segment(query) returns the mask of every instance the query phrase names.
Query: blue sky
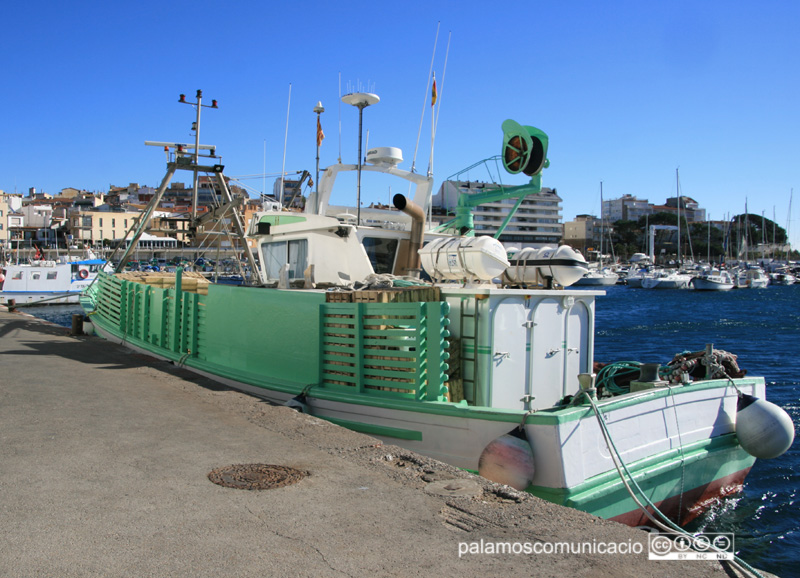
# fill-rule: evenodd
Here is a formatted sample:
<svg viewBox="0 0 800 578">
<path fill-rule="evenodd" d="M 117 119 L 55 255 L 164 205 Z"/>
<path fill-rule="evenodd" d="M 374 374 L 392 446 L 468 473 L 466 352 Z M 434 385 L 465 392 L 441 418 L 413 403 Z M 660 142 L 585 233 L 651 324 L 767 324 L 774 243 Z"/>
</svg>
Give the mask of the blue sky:
<svg viewBox="0 0 800 578">
<path fill-rule="evenodd" d="M 0 100 L 0 190 L 24 192 L 33 187 L 53 194 L 66 186 L 99 191 L 133 182 L 157 187 L 165 170 L 163 151 L 142 145 L 145 140 L 193 141 L 190 130 L 195 110 L 176 101 L 181 92 L 191 99 L 202 88 L 205 102 L 219 100 L 220 110 L 202 110 L 201 142 L 216 145 L 231 176 L 280 172 L 289 107 L 286 171 L 315 170 L 315 114 L 311 111 L 319 99 L 327 109 L 321 119 L 326 135 L 320 154 L 322 167 L 338 160 L 340 121 L 343 162 L 357 162 L 357 109 L 339 103 L 340 90 L 365 88 L 380 95 L 381 102 L 363 112 L 369 146 L 398 146 L 404 151 L 403 168 L 410 168 L 423 109 L 429 115 L 428 75 L 439 25 L 434 63 L 441 100 L 433 166 L 436 184 L 475 162 L 499 153 L 502 121 L 508 118 L 543 129 L 550 136 L 550 168 L 544 172 L 543 184 L 558 189 L 566 221 L 581 213 L 599 213 L 601 180 L 606 200 L 629 193 L 659 204 L 675 193 L 678 166 L 682 193 L 696 199 L 716 220 L 745 210 L 788 224 L 790 191 L 795 188 L 790 237 L 800 247 L 800 127 L 798 75 L 800 4 L 793 1 L 593 2 L 587 1 L 492 3 L 484 1 L 328 2 L 273 2 L 141 1 L 134 3 L 47 0 L 33 3 L 7 2 L 3 9 L 2 89 Z M 425 117 L 416 162 L 419 172 L 427 170 L 430 147 L 430 117 Z M 364 182 L 362 200 L 387 202 L 390 196 L 385 184 Z M 471 172 L 471 179 L 490 180 L 488 173 Z M 504 174 L 504 183 L 519 184 L 523 179 Z M 261 178 L 244 182 L 261 190 Z"/>
</svg>

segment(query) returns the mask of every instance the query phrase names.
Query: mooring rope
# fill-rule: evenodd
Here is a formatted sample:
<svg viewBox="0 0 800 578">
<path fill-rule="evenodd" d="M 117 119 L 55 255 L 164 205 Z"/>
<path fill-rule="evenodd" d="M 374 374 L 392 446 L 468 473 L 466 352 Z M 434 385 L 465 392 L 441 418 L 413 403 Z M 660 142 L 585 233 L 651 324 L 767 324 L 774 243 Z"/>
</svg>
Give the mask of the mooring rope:
<svg viewBox="0 0 800 578">
<path fill-rule="evenodd" d="M 613 462 L 623 484 L 633 500 L 655 526 L 665 531 L 678 533 L 687 537 L 696 549 L 697 538 L 674 523 L 656 507 L 638 484 L 622 458 L 610 434 L 600 411 L 591 395 L 586 391 L 581 391 L 588 400 L 594 412 Z M 732 564 L 746 574 L 760 578 L 765 578 L 758 571 L 737 556 L 734 555 Z M 647 509 L 637 497 L 626 479 L 625 474 L 650 508 L 662 518 L 664 522 L 657 520 Z M 705 543 L 701 545 L 722 554 L 726 554 L 714 545 Z"/>
</svg>

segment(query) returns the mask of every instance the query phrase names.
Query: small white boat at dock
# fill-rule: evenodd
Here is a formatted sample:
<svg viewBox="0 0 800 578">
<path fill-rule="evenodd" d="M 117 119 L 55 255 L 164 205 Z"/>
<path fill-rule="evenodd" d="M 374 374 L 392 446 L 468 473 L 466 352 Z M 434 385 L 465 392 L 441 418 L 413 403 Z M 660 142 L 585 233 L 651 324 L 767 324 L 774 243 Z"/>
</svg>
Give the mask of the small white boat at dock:
<svg viewBox="0 0 800 578">
<path fill-rule="evenodd" d="M 640 286 L 645 289 L 687 289 L 692 278 L 688 275 L 672 270 L 659 270 L 643 278 Z"/>
<path fill-rule="evenodd" d="M 7 305 L 10 299 L 17 304 L 38 304 L 38 305 L 79 303 L 81 292 L 91 284 L 106 262 L 91 255 L 90 258 L 70 261 L 63 257 L 60 261 L 44 260 L 33 260 L 28 263 L 12 264 L 3 265 L 0 271 L 0 304 Z"/>
<path fill-rule="evenodd" d="M 735 286 L 734 280 L 730 273 L 726 270 L 712 269 L 707 269 L 699 275 L 692 278 L 690 283 L 695 290 L 706 291 L 725 291 L 733 289 Z"/>
</svg>

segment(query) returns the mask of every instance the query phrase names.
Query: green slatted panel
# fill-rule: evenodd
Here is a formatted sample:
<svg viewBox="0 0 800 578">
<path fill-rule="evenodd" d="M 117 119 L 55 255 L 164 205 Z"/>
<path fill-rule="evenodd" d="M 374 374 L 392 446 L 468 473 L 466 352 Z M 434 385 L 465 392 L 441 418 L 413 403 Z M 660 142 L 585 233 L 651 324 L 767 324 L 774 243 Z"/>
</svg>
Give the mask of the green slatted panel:
<svg viewBox="0 0 800 578">
<path fill-rule="evenodd" d="M 95 283 L 89 291 L 95 297 L 96 313 L 112 323 L 125 335 L 162 347 L 166 347 L 182 355 L 189 353 L 192 357 L 197 357 L 206 340 L 203 334 L 205 323 L 205 297 L 195 293 L 164 289 L 130 281 L 123 281 L 111 275 L 100 273 Z"/>
<path fill-rule="evenodd" d="M 446 302 L 436 301 L 419 303 L 323 303 L 320 325 L 321 361 L 321 382 L 330 389 L 378 397 L 438 401 L 446 400 L 446 360 L 447 314 L 449 307 Z"/>
</svg>

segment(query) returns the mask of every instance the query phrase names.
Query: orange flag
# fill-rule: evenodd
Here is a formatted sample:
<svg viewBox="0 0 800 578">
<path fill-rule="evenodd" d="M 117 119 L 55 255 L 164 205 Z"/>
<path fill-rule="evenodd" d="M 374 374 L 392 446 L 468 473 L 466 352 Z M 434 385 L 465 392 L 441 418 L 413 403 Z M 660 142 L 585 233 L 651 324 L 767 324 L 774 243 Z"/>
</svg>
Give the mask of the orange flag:
<svg viewBox="0 0 800 578">
<path fill-rule="evenodd" d="M 437 90 L 435 76 L 435 72 L 433 75 L 432 97 L 431 107 L 432 106 L 434 106 L 436 102 L 437 98 Z"/>
</svg>

